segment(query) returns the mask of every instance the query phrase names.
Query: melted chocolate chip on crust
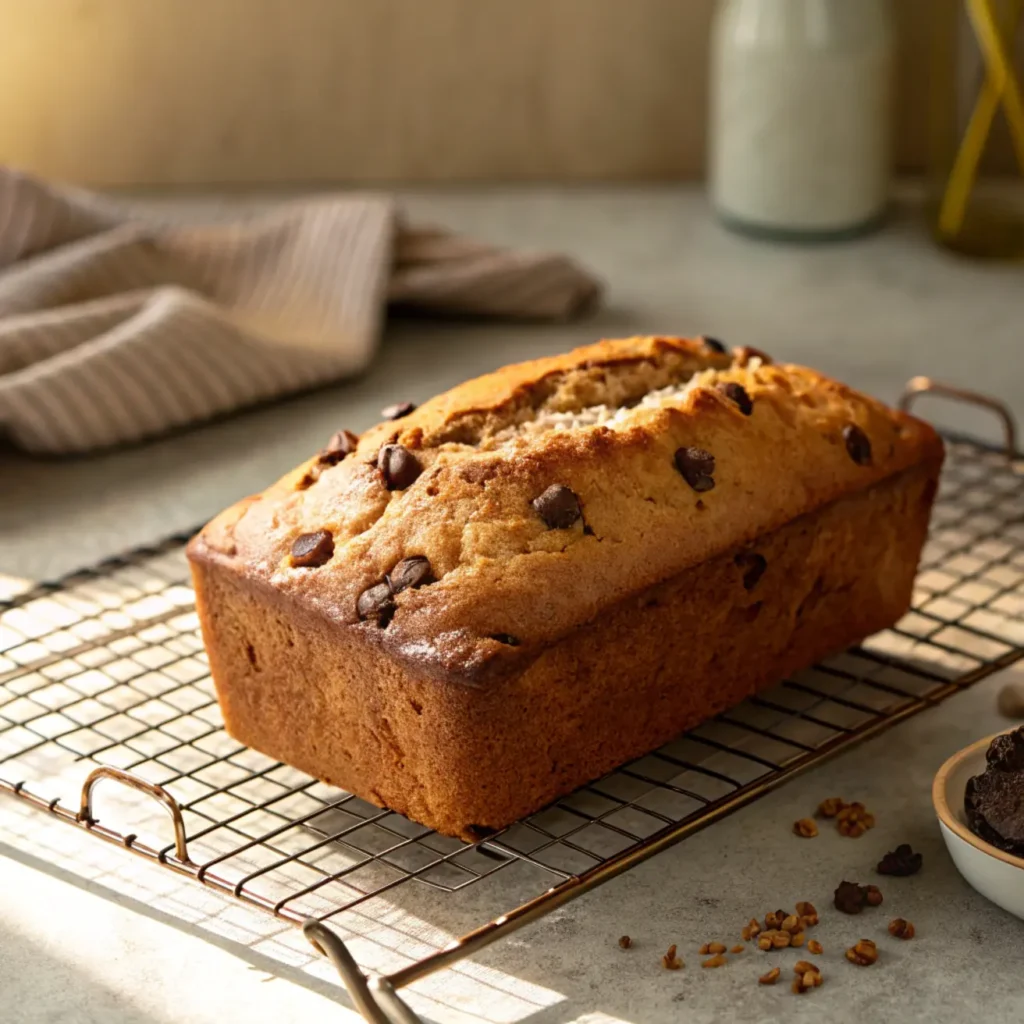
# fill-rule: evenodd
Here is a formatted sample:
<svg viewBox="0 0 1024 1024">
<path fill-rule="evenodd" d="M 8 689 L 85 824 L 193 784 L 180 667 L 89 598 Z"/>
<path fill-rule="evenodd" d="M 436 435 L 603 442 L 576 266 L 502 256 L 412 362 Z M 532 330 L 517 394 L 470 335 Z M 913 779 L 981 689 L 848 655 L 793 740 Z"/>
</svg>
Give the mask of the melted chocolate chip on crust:
<svg viewBox="0 0 1024 1024">
<path fill-rule="evenodd" d="M 384 419 L 390 421 L 397 420 L 406 416 L 413 412 L 416 408 L 415 404 L 411 402 L 402 402 L 390 405 L 381 410 L 381 414 Z"/>
<path fill-rule="evenodd" d="M 410 486 L 419 476 L 422 471 L 422 467 L 416 457 L 406 448 L 397 444 L 390 444 L 382 447 L 378 453 L 377 465 L 382 475 L 385 486 L 388 490 L 402 490 Z"/>
<path fill-rule="evenodd" d="M 291 563 L 293 567 L 312 568 L 324 565 L 333 556 L 334 544 L 332 535 L 327 529 L 303 534 L 296 538 L 291 547 Z"/>
<path fill-rule="evenodd" d="M 735 556 L 734 562 L 743 572 L 743 587 L 748 591 L 752 590 L 760 580 L 767 567 L 766 559 L 761 555 L 755 552 L 743 552 Z"/>
<path fill-rule="evenodd" d="M 863 431 L 854 424 L 849 424 L 843 428 L 843 437 L 848 454 L 855 463 L 862 466 L 870 465 L 872 461 L 872 449 L 870 441 Z"/>
<path fill-rule="evenodd" d="M 357 603 L 357 612 L 360 619 L 372 621 L 382 628 L 388 625 L 396 610 L 390 586 L 386 581 L 373 585 L 358 596 Z"/>
<path fill-rule="evenodd" d="M 489 638 L 506 645 L 515 647 L 520 645 L 520 640 L 512 635 L 503 633 L 491 634 Z"/>
<path fill-rule="evenodd" d="M 722 382 L 717 385 L 716 390 L 733 402 L 744 416 L 751 416 L 753 409 L 753 402 L 745 388 L 736 382 Z"/>
<path fill-rule="evenodd" d="M 423 556 L 413 556 L 398 562 L 388 575 L 388 580 L 393 594 L 397 594 L 406 589 L 420 587 L 436 581 L 429 560 Z"/>
<path fill-rule="evenodd" d="M 342 430 L 335 433 L 330 439 L 325 447 L 318 456 L 318 462 L 329 465 L 334 465 L 356 450 L 358 443 L 358 436 L 347 430 Z"/>
<path fill-rule="evenodd" d="M 722 354 L 726 354 L 726 347 L 722 342 L 715 338 L 708 336 L 702 336 L 701 340 L 706 347 L 717 353 Z"/>
<path fill-rule="evenodd" d="M 556 484 L 549 487 L 539 496 L 530 503 L 549 529 L 565 529 L 574 525 L 581 518 L 582 513 L 577 495 L 570 488 Z"/>
<path fill-rule="evenodd" d="M 713 477 L 715 470 L 715 457 L 708 452 L 702 449 L 694 447 L 682 447 L 675 452 L 675 464 L 677 469 L 689 485 L 697 492 L 705 492 L 714 488 L 715 484 Z"/>
</svg>

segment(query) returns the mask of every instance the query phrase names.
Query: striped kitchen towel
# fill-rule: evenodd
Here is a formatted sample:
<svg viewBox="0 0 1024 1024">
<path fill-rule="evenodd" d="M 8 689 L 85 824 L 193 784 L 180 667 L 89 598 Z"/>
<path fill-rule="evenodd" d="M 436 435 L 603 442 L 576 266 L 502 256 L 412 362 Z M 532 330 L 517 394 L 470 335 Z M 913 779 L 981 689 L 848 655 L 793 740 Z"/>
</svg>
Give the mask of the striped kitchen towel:
<svg viewBox="0 0 1024 1024">
<path fill-rule="evenodd" d="M 447 313 L 530 319 L 565 319 L 593 304 L 601 291 L 594 277 L 563 255 L 498 249 L 442 230 L 410 226 L 386 196 L 334 196 L 285 202 L 266 214 L 188 222 L 0 167 L 0 436 L 32 454 L 80 453 L 155 436 L 165 431 L 360 372 L 373 358 L 388 303 Z"/>
</svg>

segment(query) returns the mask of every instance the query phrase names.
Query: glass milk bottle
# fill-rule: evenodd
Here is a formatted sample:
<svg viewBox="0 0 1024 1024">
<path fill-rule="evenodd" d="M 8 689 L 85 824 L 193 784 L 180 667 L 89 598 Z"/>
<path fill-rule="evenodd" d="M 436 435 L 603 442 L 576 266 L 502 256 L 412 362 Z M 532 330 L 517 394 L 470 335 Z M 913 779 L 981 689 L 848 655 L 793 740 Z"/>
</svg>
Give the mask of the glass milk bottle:
<svg viewBox="0 0 1024 1024">
<path fill-rule="evenodd" d="M 794 239 L 842 238 L 860 233 L 877 224 L 885 212 L 890 174 L 890 130 L 895 34 L 889 0 L 720 0 L 712 34 L 709 169 L 711 198 L 718 215 L 729 226 L 748 233 Z"/>
</svg>

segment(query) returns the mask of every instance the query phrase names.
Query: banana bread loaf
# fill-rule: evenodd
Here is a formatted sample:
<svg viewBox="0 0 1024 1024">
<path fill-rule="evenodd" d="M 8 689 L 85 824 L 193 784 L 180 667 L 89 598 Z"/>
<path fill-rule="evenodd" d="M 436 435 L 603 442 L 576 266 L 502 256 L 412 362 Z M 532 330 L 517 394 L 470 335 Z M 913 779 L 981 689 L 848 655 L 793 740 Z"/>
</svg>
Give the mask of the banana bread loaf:
<svg viewBox="0 0 1024 1024">
<path fill-rule="evenodd" d="M 341 430 L 318 454 L 259 495 L 243 500 L 214 519 L 189 545 L 198 607 L 214 681 L 229 733 L 259 751 L 447 834 L 473 839 L 502 827 L 824 656 L 896 621 L 906 611 L 943 457 L 942 441 L 930 427 L 803 367 L 777 366 L 753 349 L 726 350 L 716 341 L 656 337 L 607 341 L 560 356 L 511 366 L 459 386 L 416 409 L 402 404 L 360 438 Z"/>
</svg>

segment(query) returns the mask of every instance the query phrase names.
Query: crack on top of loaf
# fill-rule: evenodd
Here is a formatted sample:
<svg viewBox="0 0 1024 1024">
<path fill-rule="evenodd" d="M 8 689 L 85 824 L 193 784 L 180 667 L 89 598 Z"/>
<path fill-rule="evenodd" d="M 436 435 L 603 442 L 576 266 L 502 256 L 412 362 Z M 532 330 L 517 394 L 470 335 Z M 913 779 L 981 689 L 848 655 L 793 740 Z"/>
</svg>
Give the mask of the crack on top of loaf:
<svg viewBox="0 0 1024 1024">
<path fill-rule="evenodd" d="M 487 448 L 496 437 L 509 431 L 527 429 L 526 425 L 550 416 L 578 414 L 600 407 L 618 410 L 638 405 L 651 392 L 684 384 L 701 372 L 725 370 L 732 364 L 727 357 L 701 357 L 689 349 L 669 348 L 652 355 L 631 355 L 616 359 L 582 363 L 576 367 L 547 374 L 518 389 L 512 397 L 490 408 L 470 408 L 455 413 L 436 429 L 424 436 L 424 444 L 434 447 L 448 444 Z"/>
</svg>

